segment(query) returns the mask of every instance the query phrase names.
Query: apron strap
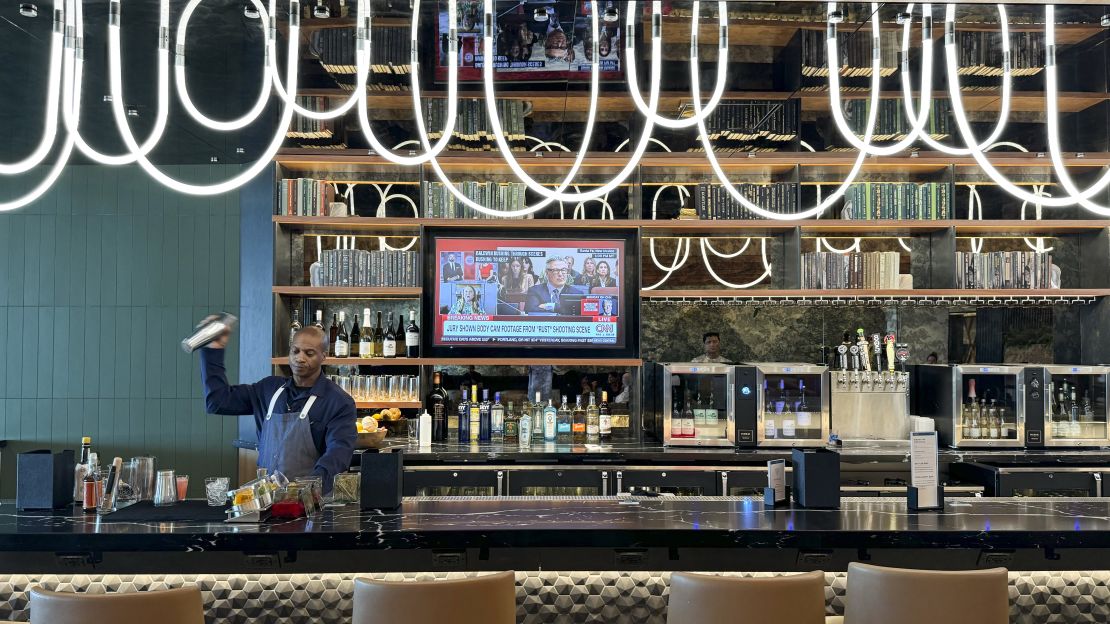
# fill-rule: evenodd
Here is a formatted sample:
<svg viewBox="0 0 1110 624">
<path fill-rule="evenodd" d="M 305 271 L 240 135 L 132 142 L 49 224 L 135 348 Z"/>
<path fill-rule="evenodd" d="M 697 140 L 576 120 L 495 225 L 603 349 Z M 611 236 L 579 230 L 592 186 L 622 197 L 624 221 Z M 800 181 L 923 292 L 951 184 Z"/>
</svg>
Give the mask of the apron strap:
<svg viewBox="0 0 1110 624">
<path fill-rule="evenodd" d="M 303 420 L 307 417 L 311 408 L 317 397 L 316 395 L 309 396 L 309 398 L 301 412 L 299 419 Z"/>
<path fill-rule="evenodd" d="M 273 413 L 274 408 L 279 398 L 285 389 L 283 385 L 275 392 L 270 401 L 269 404 L 265 419 L 268 420 L 270 419 Z"/>
</svg>

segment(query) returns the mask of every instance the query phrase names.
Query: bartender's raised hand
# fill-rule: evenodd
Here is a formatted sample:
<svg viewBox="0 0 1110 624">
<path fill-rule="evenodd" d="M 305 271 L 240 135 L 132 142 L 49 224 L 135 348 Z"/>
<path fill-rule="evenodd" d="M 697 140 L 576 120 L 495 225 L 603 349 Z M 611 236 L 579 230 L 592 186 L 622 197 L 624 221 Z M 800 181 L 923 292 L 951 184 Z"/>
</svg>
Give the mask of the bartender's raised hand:
<svg viewBox="0 0 1110 624">
<path fill-rule="evenodd" d="M 230 339 L 231 329 L 225 331 L 217 338 L 205 346 L 205 348 L 220 349 L 225 349 Z M 220 315 L 213 314 L 208 316 L 197 325 L 198 328 L 212 321 L 220 319 Z"/>
</svg>

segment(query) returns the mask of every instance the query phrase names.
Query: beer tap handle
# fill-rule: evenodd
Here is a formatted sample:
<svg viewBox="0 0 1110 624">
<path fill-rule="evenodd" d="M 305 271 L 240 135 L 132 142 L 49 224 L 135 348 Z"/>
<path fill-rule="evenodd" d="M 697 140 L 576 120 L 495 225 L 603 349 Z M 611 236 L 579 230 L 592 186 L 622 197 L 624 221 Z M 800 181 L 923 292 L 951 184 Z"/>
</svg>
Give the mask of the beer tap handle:
<svg viewBox="0 0 1110 624">
<path fill-rule="evenodd" d="M 849 351 L 851 355 L 852 369 L 853 371 L 857 371 L 860 369 L 859 362 L 859 346 L 854 344 L 849 347 Z"/>
<path fill-rule="evenodd" d="M 882 343 L 880 334 L 876 333 L 871 335 L 871 347 L 875 357 L 875 371 L 881 371 L 883 367 L 882 364 Z"/>
<path fill-rule="evenodd" d="M 842 344 L 837 347 L 837 351 L 839 363 L 839 367 L 841 371 L 847 370 L 848 366 L 848 362 L 847 357 L 848 348 L 846 344 Z"/>
<path fill-rule="evenodd" d="M 895 335 L 892 333 L 888 333 L 885 338 L 886 356 L 888 371 L 893 372 L 894 370 L 895 356 Z"/>
</svg>

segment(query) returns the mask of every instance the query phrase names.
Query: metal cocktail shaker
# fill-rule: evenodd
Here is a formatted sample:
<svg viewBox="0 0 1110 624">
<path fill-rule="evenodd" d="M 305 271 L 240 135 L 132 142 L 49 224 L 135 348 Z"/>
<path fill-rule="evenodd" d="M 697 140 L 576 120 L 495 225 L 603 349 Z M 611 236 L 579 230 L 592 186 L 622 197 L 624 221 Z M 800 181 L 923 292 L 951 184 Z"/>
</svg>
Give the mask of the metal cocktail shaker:
<svg viewBox="0 0 1110 624">
<path fill-rule="evenodd" d="M 217 339 L 224 333 L 234 328 L 237 322 L 237 317 L 229 313 L 223 312 L 201 322 L 192 334 L 181 342 L 182 349 L 187 353 L 191 353 L 195 350 L 204 346 Z"/>
</svg>

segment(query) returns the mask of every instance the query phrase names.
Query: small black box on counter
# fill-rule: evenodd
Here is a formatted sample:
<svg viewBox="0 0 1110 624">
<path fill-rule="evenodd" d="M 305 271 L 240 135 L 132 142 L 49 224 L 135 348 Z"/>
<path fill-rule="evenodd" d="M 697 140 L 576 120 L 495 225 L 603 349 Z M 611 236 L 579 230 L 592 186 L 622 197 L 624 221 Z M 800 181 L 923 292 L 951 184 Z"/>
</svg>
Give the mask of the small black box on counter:
<svg viewBox="0 0 1110 624">
<path fill-rule="evenodd" d="M 792 451 L 793 485 L 792 491 L 795 502 L 801 507 L 833 509 L 839 508 L 840 490 L 840 454 L 829 449 L 800 449 L 796 448 Z"/>
<path fill-rule="evenodd" d="M 399 449 L 389 452 L 378 452 L 374 450 L 367 450 L 360 455 L 360 509 L 365 510 L 375 509 L 392 510 L 400 508 L 402 500 L 403 454 Z"/>
<path fill-rule="evenodd" d="M 75 459 L 73 450 L 57 452 L 45 449 L 22 452 L 17 455 L 16 480 L 16 506 L 18 510 L 40 510 L 65 508 L 73 503 Z"/>
</svg>

